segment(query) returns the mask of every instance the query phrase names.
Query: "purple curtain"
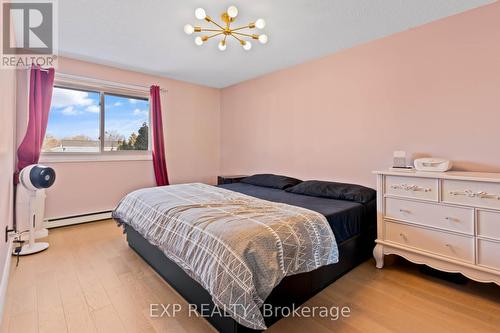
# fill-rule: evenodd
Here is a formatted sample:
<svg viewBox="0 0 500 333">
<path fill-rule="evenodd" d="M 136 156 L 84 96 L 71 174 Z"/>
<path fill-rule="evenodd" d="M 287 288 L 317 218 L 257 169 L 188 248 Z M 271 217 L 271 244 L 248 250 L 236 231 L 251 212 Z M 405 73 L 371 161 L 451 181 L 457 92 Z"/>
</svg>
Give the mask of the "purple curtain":
<svg viewBox="0 0 500 333">
<path fill-rule="evenodd" d="M 29 165 L 38 163 L 42 146 L 46 131 L 52 95 L 54 78 L 55 73 L 53 67 L 47 70 L 43 70 L 39 67 L 32 66 L 30 76 L 29 99 L 29 117 L 28 124 L 25 136 L 17 151 L 18 161 L 16 174 L 25 167 Z M 17 175 L 15 178 L 17 184 Z"/>
<path fill-rule="evenodd" d="M 153 144 L 152 149 L 152 153 L 154 170 L 157 186 L 162 186 L 169 185 L 168 177 L 165 154 L 164 139 L 163 131 L 162 114 L 160 96 L 160 90 L 159 86 L 152 85 L 150 90 L 152 117 L 152 125 L 151 123 Z"/>
</svg>

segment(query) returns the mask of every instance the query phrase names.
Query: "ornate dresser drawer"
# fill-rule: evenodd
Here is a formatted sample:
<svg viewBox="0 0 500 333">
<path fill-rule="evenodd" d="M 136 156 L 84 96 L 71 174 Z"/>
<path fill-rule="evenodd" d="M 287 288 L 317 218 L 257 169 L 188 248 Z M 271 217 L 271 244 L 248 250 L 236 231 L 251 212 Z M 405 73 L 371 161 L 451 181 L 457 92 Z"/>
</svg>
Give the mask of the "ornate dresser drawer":
<svg viewBox="0 0 500 333">
<path fill-rule="evenodd" d="M 500 209 L 500 183 L 493 183 L 473 181 L 450 180 L 446 179 L 442 181 L 442 201 L 444 202 L 463 205 L 478 207 L 483 207 L 496 209 Z"/>
<path fill-rule="evenodd" d="M 477 210 L 477 232 L 478 236 L 490 238 L 495 239 L 500 241 L 500 212 L 481 210 Z M 500 258 L 500 251 L 498 255 Z"/>
<path fill-rule="evenodd" d="M 496 242 L 484 240 L 480 239 L 482 240 L 478 240 L 478 263 L 479 265 L 498 270 L 500 270 L 500 242 Z"/>
<path fill-rule="evenodd" d="M 378 269 L 383 267 L 385 255 L 396 254 L 416 263 L 423 264 L 448 272 L 459 272 L 472 279 L 483 282 L 493 282 L 500 285 L 500 173 L 446 172 L 442 173 L 388 170 L 375 172 L 377 176 L 377 236 L 376 245 L 373 252 Z"/>
<path fill-rule="evenodd" d="M 385 182 L 385 194 L 393 196 L 426 200 L 437 201 L 438 199 L 438 182 L 436 179 L 398 176 L 387 176 Z"/>
<path fill-rule="evenodd" d="M 473 237 L 462 236 L 433 230 L 426 229 L 419 227 L 390 222 L 386 222 L 386 240 L 392 242 L 418 249 L 432 253 L 437 254 L 472 263 L 474 262 L 474 241 Z"/>
<path fill-rule="evenodd" d="M 401 199 L 391 198 L 386 198 L 385 207 L 385 216 L 388 218 L 413 223 L 429 226 L 441 229 L 474 235 L 474 209 L 470 208 L 455 207 Z"/>
</svg>

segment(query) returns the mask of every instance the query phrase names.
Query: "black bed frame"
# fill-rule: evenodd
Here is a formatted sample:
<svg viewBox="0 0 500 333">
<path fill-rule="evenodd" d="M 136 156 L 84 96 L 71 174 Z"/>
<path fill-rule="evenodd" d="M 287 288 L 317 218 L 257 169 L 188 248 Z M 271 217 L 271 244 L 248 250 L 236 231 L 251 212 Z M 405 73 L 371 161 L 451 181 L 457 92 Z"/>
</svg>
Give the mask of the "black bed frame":
<svg viewBox="0 0 500 333">
<path fill-rule="evenodd" d="M 376 229 L 372 228 L 339 244 L 339 263 L 321 267 L 311 272 L 285 277 L 264 302 L 274 307 L 297 307 L 352 269 L 370 257 L 374 244 Z M 209 304 L 207 313 L 212 313 L 211 309 L 215 306 L 210 295 L 202 286 L 187 275 L 179 266 L 169 259 L 156 247 L 152 245 L 133 228 L 125 224 L 125 229 L 129 246 L 134 250 L 146 261 L 181 295 L 191 304 L 196 305 L 199 310 L 202 304 Z M 258 332 L 241 325 L 229 316 L 212 315 L 206 318 L 219 332 L 229 333 Z M 267 327 L 282 318 L 278 315 L 273 317 L 264 317 Z M 282 311 L 271 311 L 276 314 Z"/>
</svg>

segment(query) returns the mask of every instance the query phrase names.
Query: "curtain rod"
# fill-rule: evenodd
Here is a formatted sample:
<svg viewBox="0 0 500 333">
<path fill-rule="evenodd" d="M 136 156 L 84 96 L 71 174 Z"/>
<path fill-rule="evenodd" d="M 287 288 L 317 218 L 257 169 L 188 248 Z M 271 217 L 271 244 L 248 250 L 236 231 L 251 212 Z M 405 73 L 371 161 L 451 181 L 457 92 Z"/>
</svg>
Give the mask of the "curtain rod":
<svg viewBox="0 0 500 333">
<path fill-rule="evenodd" d="M 131 84 L 126 84 L 110 81 L 80 76 L 70 74 L 60 73 L 55 73 L 56 79 L 67 79 L 79 81 L 83 81 L 95 83 L 108 86 L 121 88 L 135 90 L 140 90 L 149 91 L 150 87 L 146 86 Z M 160 91 L 167 92 L 168 90 L 160 87 Z M 41 69 L 44 71 L 49 71 L 46 69 Z"/>
</svg>

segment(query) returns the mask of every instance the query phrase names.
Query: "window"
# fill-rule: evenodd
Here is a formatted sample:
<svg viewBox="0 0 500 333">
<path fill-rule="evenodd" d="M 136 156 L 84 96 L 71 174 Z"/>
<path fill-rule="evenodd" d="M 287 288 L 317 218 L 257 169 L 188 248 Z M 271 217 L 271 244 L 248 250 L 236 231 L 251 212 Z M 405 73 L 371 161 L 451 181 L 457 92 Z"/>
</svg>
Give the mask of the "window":
<svg viewBox="0 0 500 333">
<path fill-rule="evenodd" d="M 147 98 L 115 94 L 97 90 L 96 91 L 56 86 L 53 90 L 52 100 L 46 134 L 42 148 L 42 152 L 46 155 L 64 155 L 70 153 L 118 154 L 133 151 L 148 151 L 150 144 L 149 126 L 150 122 L 149 102 Z"/>
<path fill-rule="evenodd" d="M 88 91 L 69 89 L 54 87 L 53 92 L 51 106 L 45 139 L 42 148 L 42 152 L 99 152 L 100 147 L 99 140 L 100 109 L 99 105 L 100 96 L 99 92 Z"/>
<path fill-rule="evenodd" d="M 105 130 L 104 151 L 129 150 L 148 150 L 149 142 L 149 104 L 148 100 L 142 99 L 119 96 L 118 95 L 104 94 L 105 115 L 104 126 Z"/>
</svg>

